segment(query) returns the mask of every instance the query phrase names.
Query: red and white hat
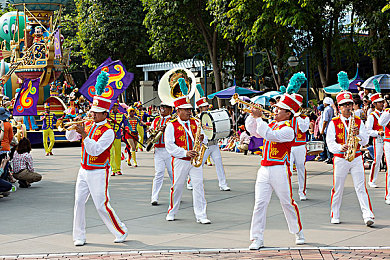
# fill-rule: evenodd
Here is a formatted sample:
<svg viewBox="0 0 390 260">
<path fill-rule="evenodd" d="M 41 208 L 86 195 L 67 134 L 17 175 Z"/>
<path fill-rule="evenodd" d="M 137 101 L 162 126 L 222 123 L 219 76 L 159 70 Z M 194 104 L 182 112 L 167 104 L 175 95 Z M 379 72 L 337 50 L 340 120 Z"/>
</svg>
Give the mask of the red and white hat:
<svg viewBox="0 0 390 260">
<path fill-rule="evenodd" d="M 174 104 L 175 108 L 193 108 L 191 104 L 190 103 L 190 98 L 189 100 L 188 96 L 183 96 L 178 98 L 177 97 L 174 101 Z"/>
<path fill-rule="evenodd" d="M 380 93 L 376 93 L 372 95 L 371 95 L 370 99 L 372 103 L 377 102 L 379 102 L 384 101 L 384 100 Z"/>
<path fill-rule="evenodd" d="M 202 97 L 196 101 L 196 108 L 202 107 L 205 106 L 209 106 L 209 104 L 206 99 L 206 97 Z"/>
<path fill-rule="evenodd" d="M 303 96 L 299 94 L 295 93 L 293 93 L 292 95 L 299 103 L 301 107 L 303 103 Z"/>
<path fill-rule="evenodd" d="M 298 111 L 300 107 L 300 103 L 299 102 L 296 98 L 289 94 L 285 94 L 281 96 L 280 101 L 275 105 L 278 107 L 288 110 L 294 114 L 295 115 Z"/>
<path fill-rule="evenodd" d="M 339 105 L 350 102 L 351 103 L 353 103 L 352 93 L 348 91 L 343 91 L 339 93 L 336 97 L 336 98 L 338 105 Z"/>
<path fill-rule="evenodd" d="M 104 98 L 100 96 L 94 96 L 91 109 L 90 110 L 90 111 L 97 112 L 108 112 L 111 104 L 111 100 L 109 99 Z"/>
</svg>

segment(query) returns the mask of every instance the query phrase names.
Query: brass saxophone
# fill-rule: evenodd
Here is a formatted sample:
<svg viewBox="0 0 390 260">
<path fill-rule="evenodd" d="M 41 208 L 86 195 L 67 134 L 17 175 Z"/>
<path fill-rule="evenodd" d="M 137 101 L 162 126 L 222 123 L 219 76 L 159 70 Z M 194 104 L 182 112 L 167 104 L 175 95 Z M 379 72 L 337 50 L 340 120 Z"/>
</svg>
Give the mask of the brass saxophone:
<svg viewBox="0 0 390 260">
<path fill-rule="evenodd" d="M 350 125 L 347 137 L 347 141 L 348 149 L 345 154 L 344 157 L 347 161 L 352 162 L 355 158 L 358 145 L 359 141 L 361 141 L 361 139 L 355 135 L 352 131 L 352 126 L 355 126 L 355 115 L 353 111 L 352 113 L 352 118 L 349 124 Z"/>
<path fill-rule="evenodd" d="M 198 155 L 192 158 L 191 159 L 191 164 L 195 167 L 199 167 L 202 165 L 204 154 L 207 148 L 207 146 L 200 141 L 201 131 L 201 126 L 199 123 L 198 127 L 194 142 L 193 150 L 199 153 L 198 154 Z"/>
<path fill-rule="evenodd" d="M 148 139 L 146 141 L 146 151 L 148 151 L 148 152 L 153 148 L 155 143 L 157 143 L 161 136 L 162 136 L 163 132 L 164 131 L 152 129 L 150 131 L 150 135 Z"/>
</svg>

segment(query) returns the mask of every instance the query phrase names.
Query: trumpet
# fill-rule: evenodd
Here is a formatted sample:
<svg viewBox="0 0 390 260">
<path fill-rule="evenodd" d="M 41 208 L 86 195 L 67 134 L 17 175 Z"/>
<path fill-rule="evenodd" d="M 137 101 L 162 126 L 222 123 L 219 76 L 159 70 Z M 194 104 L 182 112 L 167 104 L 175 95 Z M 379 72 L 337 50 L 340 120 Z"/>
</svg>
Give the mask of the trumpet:
<svg viewBox="0 0 390 260">
<path fill-rule="evenodd" d="M 93 120 L 91 119 L 83 119 L 85 120 L 74 121 L 68 122 L 63 124 L 65 129 L 66 130 L 70 131 L 71 130 L 75 130 L 76 126 L 80 124 L 82 124 Z"/>
<path fill-rule="evenodd" d="M 266 113 L 270 114 L 271 117 L 272 115 L 273 117 L 274 113 L 261 107 L 261 106 L 257 104 L 253 104 L 239 99 L 239 96 L 236 92 L 231 99 L 231 104 L 233 105 L 238 103 L 241 104 L 248 106 L 248 107 L 258 109 Z M 240 109 L 246 112 L 251 113 L 251 112 L 252 111 L 247 108 L 242 108 Z M 268 118 L 264 117 L 267 119 L 270 119 Z"/>
</svg>

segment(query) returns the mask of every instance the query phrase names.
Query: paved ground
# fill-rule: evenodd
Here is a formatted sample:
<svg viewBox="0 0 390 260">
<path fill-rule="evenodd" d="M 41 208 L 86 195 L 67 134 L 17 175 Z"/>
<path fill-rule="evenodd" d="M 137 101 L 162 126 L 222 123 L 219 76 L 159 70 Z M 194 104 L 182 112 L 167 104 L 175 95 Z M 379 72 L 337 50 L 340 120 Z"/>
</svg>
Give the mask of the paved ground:
<svg viewBox="0 0 390 260">
<path fill-rule="evenodd" d="M 226 152 L 222 154 L 229 185 L 233 190 L 229 192 L 219 191 L 214 167 L 205 166 L 204 174 L 208 216 L 212 221 L 211 225 L 196 224 L 193 212 L 191 194 L 188 190 L 184 192 L 181 208 L 175 222 L 164 221 L 168 205 L 169 184 L 167 177 L 160 196 L 161 205 L 154 207 L 150 205 L 150 196 L 152 179 L 154 174 L 152 153 L 138 153 L 139 168 L 131 168 L 123 163 L 124 175 L 111 177 L 110 190 L 112 206 L 129 229 L 130 235 L 124 244 L 114 244 L 112 236 L 99 218 L 91 200 L 87 204 L 87 244 L 83 247 L 74 248 L 71 237 L 74 194 L 74 188 L 79 162 L 80 147 L 67 147 L 54 149 L 55 157 L 43 157 L 43 149 L 34 149 L 33 153 L 37 171 L 43 174 L 43 180 L 28 189 L 19 189 L 9 197 L 0 199 L 0 210 L 2 218 L 0 229 L 0 255 L 43 254 L 71 253 L 136 251 L 134 257 L 142 257 L 138 251 L 163 250 L 190 250 L 228 248 L 247 248 L 249 244 L 249 230 L 254 198 L 254 183 L 259 163 L 259 157 Z M 300 248 L 365 246 L 372 247 L 389 246 L 390 224 L 390 207 L 384 203 L 384 173 L 380 172 L 378 189 L 369 189 L 376 218 L 374 228 L 369 228 L 364 225 L 350 175 L 346 180 L 340 225 L 329 224 L 329 196 L 332 183 L 332 167 L 323 163 L 308 162 L 308 200 L 303 202 L 298 201 L 307 244 Z M 267 211 L 267 228 L 265 232 L 265 243 L 266 249 L 278 247 L 287 248 L 295 247 L 293 235 L 289 234 L 282 210 L 275 194 Z M 257 253 L 243 251 L 250 258 L 265 258 L 265 253 L 272 254 L 278 251 L 261 251 Z M 296 251 L 279 251 L 285 254 L 300 254 L 313 251 Z M 294 196 L 298 198 L 296 188 L 296 176 L 293 176 Z M 154 253 L 166 258 L 172 258 L 172 254 Z M 228 258 L 237 252 L 223 253 L 223 257 Z M 342 251 L 336 251 L 332 255 L 335 259 Z M 346 254 L 360 253 L 348 249 Z M 199 257 L 211 257 L 211 255 L 198 254 Z M 242 257 L 238 255 L 232 258 Z"/>
</svg>

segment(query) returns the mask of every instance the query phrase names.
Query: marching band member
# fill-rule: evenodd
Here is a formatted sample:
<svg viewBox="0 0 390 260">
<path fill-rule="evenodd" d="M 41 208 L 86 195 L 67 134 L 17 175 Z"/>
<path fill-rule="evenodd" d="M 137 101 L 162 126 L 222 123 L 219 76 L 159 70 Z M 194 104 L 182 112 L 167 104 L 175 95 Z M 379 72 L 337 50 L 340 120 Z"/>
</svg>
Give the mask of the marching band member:
<svg viewBox="0 0 390 260">
<path fill-rule="evenodd" d="M 121 132 L 122 128 L 127 126 L 127 120 L 124 114 L 118 111 L 119 103 L 116 101 L 113 106 L 111 111 L 109 115 L 110 120 L 110 124 L 115 133 L 115 139 L 110 151 L 110 160 L 111 164 L 112 176 L 115 176 L 115 174 L 122 175 L 121 168 L 121 144 L 122 134 Z"/>
<path fill-rule="evenodd" d="M 215 141 L 208 141 L 208 147 L 204 155 L 203 160 L 202 166 L 205 164 L 207 159 L 211 156 L 215 164 L 216 169 L 219 183 L 219 187 L 221 191 L 230 191 L 230 187 L 227 185 L 225 173 L 224 168 L 222 162 L 222 156 L 220 150 L 218 146 L 218 140 L 213 140 Z M 207 111 L 209 107 L 209 103 L 206 101 L 206 97 L 204 97 L 204 93 L 202 88 L 200 84 L 197 84 L 197 88 L 201 97 L 201 98 L 196 101 L 196 107 L 199 109 L 200 113 Z"/>
<path fill-rule="evenodd" d="M 143 144 L 144 140 L 144 130 L 143 125 L 139 124 L 137 126 L 137 130 L 139 137 L 139 143 L 136 144 L 137 150 L 143 151 L 143 148 L 141 144 Z M 142 107 L 142 103 L 143 102 L 139 101 L 135 103 L 136 110 L 135 108 L 136 115 L 141 121 L 143 120 L 143 116 L 145 113 L 145 112 Z"/>
<path fill-rule="evenodd" d="M 104 92 L 104 88 L 108 83 L 108 73 L 102 71 L 98 77 L 96 85 L 96 96 L 94 96 L 91 114 L 94 122 L 89 122 L 84 130 L 84 125 L 77 125 L 75 130 L 67 131 L 66 136 L 68 140 L 73 141 L 82 138 L 82 146 L 81 165 L 76 182 L 73 232 L 74 246 L 83 246 L 86 242 L 86 233 L 85 228 L 86 224 L 85 217 L 85 206 L 90 194 L 101 218 L 109 230 L 116 237 L 114 242 L 119 243 L 124 242 L 128 234 L 127 228 L 119 219 L 115 212 L 110 205 L 109 200 L 110 200 L 108 186 L 109 182 L 110 154 L 110 150 L 115 138 L 115 134 L 107 120 L 111 100 L 99 96 Z"/>
<path fill-rule="evenodd" d="M 158 204 L 159 193 L 163 184 L 165 170 L 166 168 L 172 185 L 173 178 L 172 173 L 172 167 L 171 163 L 172 159 L 170 154 L 167 151 L 165 147 L 164 134 L 158 140 L 154 145 L 155 148 L 154 153 L 155 175 L 153 181 L 151 203 L 154 206 Z M 160 116 L 157 116 L 152 123 L 151 128 L 155 130 L 164 132 L 167 124 L 171 119 L 172 111 L 172 107 L 163 103 L 162 102 L 159 109 L 160 111 Z"/>
<path fill-rule="evenodd" d="M 55 115 L 55 114 L 50 112 L 50 104 L 45 102 L 44 106 L 45 112 L 41 114 L 41 115 L 40 119 L 44 122 L 42 123 L 43 137 L 43 143 L 46 154 L 46 156 L 53 155 L 52 150 L 53 147 L 55 142 L 54 132 L 53 130 L 56 126 L 57 119 Z M 49 138 L 50 142 L 49 147 L 47 141 L 47 140 Z"/>
<path fill-rule="evenodd" d="M 252 250 L 256 250 L 263 246 L 263 237 L 266 221 L 266 211 L 274 189 L 279 199 L 287 221 L 290 233 L 295 234 L 296 238 L 296 244 L 300 245 L 305 243 L 298 207 L 292 196 L 291 173 L 289 170 L 289 159 L 291 152 L 291 145 L 294 139 L 294 131 L 291 127 L 289 122 L 293 117 L 299 108 L 299 103 L 292 95 L 284 94 L 276 105 L 274 120 L 269 124 L 262 120 L 262 111 L 252 108 L 252 115 L 247 118 L 246 123 L 246 129 L 254 136 L 264 138 L 264 147 L 263 156 L 260 169 L 258 171 L 255 189 L 255 202 L 250 232 L 250 238 L 253 242 L 248 248 Z"/>
<path fill-rule="evenodd" d="M 390 108 L 387 108 L 382 114 L 378 121 L 379 125 L 384 127 L 385 134 L 384 139 L 384 150 L 387 167 L 386 176 L 386 180 L 385 199 L 385 203 L 390 206 L 390 180 L 389 176 L 390 164 Z"/>
<path fill-rule="evenodd" d="M 298 180 L 298 192 L 300 200 L 302 201 L 307 199 L 306 190 L 306 182 L 307 176 L 305 167 L 306 157 L 306 132 L 309 128 L 310 122 L 309 117 L 298 112 L 295 115 L 291 121 L 291 125 L 295 133 L 295 137 L 292 143 L 291 151 L 290 168 L 291 173 L 293 172 L 293 168 L 294 162 L 296 167 Z M 301 107 L 303 102 L 303 97 L 299 94 L 292 94 L 293 97 L 298 101 Z"/>
<path fill-rule="evenodd" d="M 352 108 L 353 104 L 352 93 L 345 91 L 341 91 L 336 98 L 340 112 L 340 116 L 334 118 L 330 121 L 327 132 L 326 140 L 329 146 L 329 150 L 334 154 L 333 168 L 334 166 L 333 181 L 333 187 L 331 193 L 331 224 L 340 224 L 340 209 L 344 187 L 345 180 L 349 172 L 351 173 L 355 189 L 363 215 L 364 222 L 368 227 L 374 224 L 374 217 L 369 196 L 366 188 L 363 162 L 360 147 L 366 145 L 369 139 L 366 129 L 360 118 L 356 116 L 354 117 L 355 125 L 349 125 L 352 119 Z M 350 143 L 347 142 L 349 133 L 351 133 L 361 139 L 360 140 L 356 152 L 356 157 L 351 161 L 346 160 L 344 156 L 349 148 L 351 150 Z"/>
<path fill-rule="evenodd" d="M 369 136 L 373 137 L 374 157 L 374 161 L 371 167 L 368 185 L 373 188 L 377 188 L 376 182 L 384 152 L 384 146 L 383 137 L 385 133 L 384 127 L 379 124 L 379 119 L 383 111 L 384 104 L 384 100 L 379 92 L 370 97 L 371 101 L 375 108 L 375 110 L 368 116 L 366 124 L 367 131 Z"/>
<path fill-rule="evenodd" d="M 132 166 L 137 167 L 136 154 L 136 149 L 138 141 L 138 136 L 139 132 L 138 131 L 139 127 L 137 126 L 143 125 L 142 121 L 136 116 L 135 115 L 136 111 L 134 107 L 129 107 L 128 110 L 128 123 L 129 121 L 128 130 L 126 127 L 127 133 L 125 133 L 126 145 L 126 150 L 128 153 L 128 160 L 127 162 L 129 166 L 134 165 Z"/>
<path fill-rule="evenodd" d="M 192 111 L 192 106 L 187 96 L 188 90 L 184 79 L 179 77 L 178 81 L 182 90 L 183 96 L 175 99 L 174 104 L 177 109 L 178 118 L 171 121 L 167 126 L 165 132 L 165 145 L 168 152 L 172 157 L 172 161 L 173 183 L 171 189 L 170 204 L 166 218 L 167 221 L 174 221 L 179 208 L 184 186 L 188 175 L 190 176 L 193 187 L 193 207 L 197 222 L 203 224 L 209 224 L 212 222 L 207 218 L 206 211 L 206 202 L 203 183 L 203 171 L 202 167 L 196 167 L 191 164 L 191 158 L 196 157 L 198 152 L 193 149 L 195 137 L 199 126 L 196 119 L 191 117 Z M 204 134 L 200 139 L 204 138 Z"/>
</svg>

